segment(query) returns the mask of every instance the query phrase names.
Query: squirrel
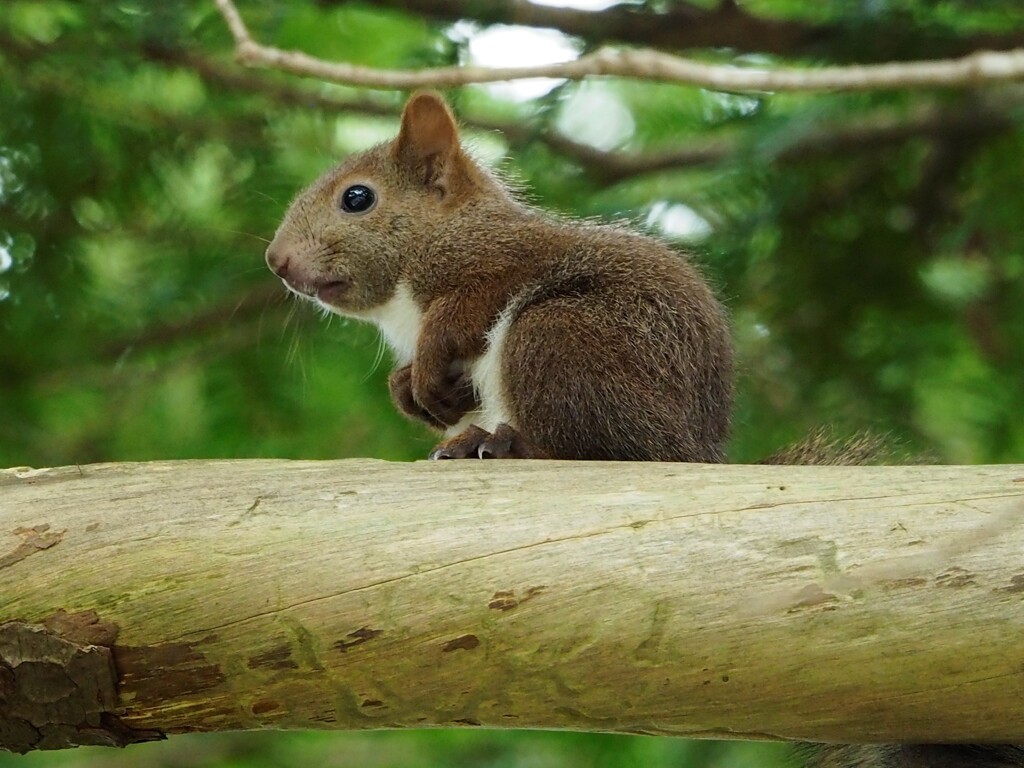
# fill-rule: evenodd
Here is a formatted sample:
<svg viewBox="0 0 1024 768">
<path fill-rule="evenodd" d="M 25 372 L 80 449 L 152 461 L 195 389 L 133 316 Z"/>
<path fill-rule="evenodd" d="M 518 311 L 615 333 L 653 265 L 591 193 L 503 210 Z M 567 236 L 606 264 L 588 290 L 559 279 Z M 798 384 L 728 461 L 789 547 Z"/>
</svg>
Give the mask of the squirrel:
<svg viewBox="0 0 1024 768">
<path fill-rule="evenodd" d="M 732 389 L 732 346 L 725 312 L 695 267 L 664 244 L 623 228 L 559 220 L 519 202 L 500 182 L 474 162 L 463 149 L 454 117 L 440 95 L 418 92 L 405 105 L 398 138 L 354 156 L 319 180 L 293 202 L 266 253 L 267 263 L 291 290 L 332 311 L 377 323 L 399 362 L 388 382 L 400 411 L 446 433 L 447 438 L 432 451 L 431 458 L 501 457 L 721 462 L 728 430 Z"/>
<path fill-rule="evenodd" d="M 267 265 L 292 291 L 330 311 L 378 324 L 398 363 L 388 382 L 395 405 L 406 415 L 445 433 L 430 458 L 535 458 L 723 462 L 732 397 L 732 343 L 725 311 L 693 264 L 657 240 L 617 227 L 562 220 L 526 206 L 463 150 L 455 118 L 440 95 L 420 91 L 406 102 L 397 138 L 353 156 L 320 178 L 292 203 L 266 252 Z M 1024 766 L 1024 753 L 1017 747 L 804 745 L 809 768 L 895 768 Z M 764 463 L 862 463 L 870 444 L 857 444 L 846 459 L 820 434 Z"/>
</svg>

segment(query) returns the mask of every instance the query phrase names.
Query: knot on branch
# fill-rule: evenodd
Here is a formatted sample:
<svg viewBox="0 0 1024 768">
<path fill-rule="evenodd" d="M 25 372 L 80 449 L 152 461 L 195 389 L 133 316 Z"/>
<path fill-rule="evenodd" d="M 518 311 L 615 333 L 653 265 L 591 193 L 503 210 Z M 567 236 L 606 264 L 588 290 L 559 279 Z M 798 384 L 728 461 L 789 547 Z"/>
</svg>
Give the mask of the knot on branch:
<svg viewBox="0 0 1024 768">
<path fill-rule="evenodd" d="M 117 708 L 116 673 L 109 645 L 116 638 L 116 626 L 101 622 L 94 613 L 72 614 L 60 611 L 40 626 L 13 620 L 0 624 L 0 748 L 20 753 L 35 749 L 52 749 L 88 745 L 124 746 L 130 743 L 164 738 L 158 731 L 136 731 L 124 724 L 115 713 Z"/>
</svg>

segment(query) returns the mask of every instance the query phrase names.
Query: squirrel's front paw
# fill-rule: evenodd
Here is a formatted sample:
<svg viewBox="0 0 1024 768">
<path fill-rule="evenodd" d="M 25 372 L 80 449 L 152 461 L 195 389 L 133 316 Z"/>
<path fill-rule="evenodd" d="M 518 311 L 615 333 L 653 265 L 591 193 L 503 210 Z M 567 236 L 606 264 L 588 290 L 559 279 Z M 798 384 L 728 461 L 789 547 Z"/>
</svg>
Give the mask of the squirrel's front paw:
<svg viewBox="0 0 1024 768">
<path fill-rule="evenodd" d="M 434 417 L 422 406 L 416 400 L 413 393 L 412 378 L 412 365 L 406 365 L 395 370 L 389 375 L 388 382 L 389 390 L 393 401 L 400 412 L 412 419 L 423 422 L 436 429 L 443 430 L 445 425 Z"/>
<path fill-rule="evenodd" d="M 457 424 L 465 414 L 477 408 L 478 404 L 470 378 L 464 373 L 457 374 L 449 372 L 440 376 L 432 376 L 414 363 L 411 372 L 411 389 L 414 402 L 432 418 L 435 424 L 449 426 Z"/>
</svg>

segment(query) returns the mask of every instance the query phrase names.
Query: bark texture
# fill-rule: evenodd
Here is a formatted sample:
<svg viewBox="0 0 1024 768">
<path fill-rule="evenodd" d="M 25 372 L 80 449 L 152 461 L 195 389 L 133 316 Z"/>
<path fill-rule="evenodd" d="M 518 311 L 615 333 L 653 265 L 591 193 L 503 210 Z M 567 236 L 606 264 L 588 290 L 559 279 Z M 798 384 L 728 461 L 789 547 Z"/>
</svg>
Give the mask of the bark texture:
<svg viewBox="0 0 1024 768">
<path fill-rule="evenodd" d="M 121 743 L 193 730 L 463 726 L 561 728 L 710 737 L 855 742 L 1024 742 L 1020 695 L 1024 664 L 1024 467 L 797 467 L 541 462 L 451 462 L 404 464 L 350 460 L 334 462 L 233 461 L 120 464 L 0 472 L 0 746 L 19 750 L 84 743 Z"/>
<path fill-rule="evenodd" d="M 116 680 L 110 645 L 117 636 L 114 628 L 99 621 L 94 613 L 71 615 L 58 610 L 41 627 L 17 621 L 0 622 L 0 747 L 22 753 L 35 749 L 53 749 L 86 745 L 124 746 L 130 743 L 163 738 L 160 732 L 135 731 L 124 725 L 114 713 L 117 709 Z"/>
</svg>

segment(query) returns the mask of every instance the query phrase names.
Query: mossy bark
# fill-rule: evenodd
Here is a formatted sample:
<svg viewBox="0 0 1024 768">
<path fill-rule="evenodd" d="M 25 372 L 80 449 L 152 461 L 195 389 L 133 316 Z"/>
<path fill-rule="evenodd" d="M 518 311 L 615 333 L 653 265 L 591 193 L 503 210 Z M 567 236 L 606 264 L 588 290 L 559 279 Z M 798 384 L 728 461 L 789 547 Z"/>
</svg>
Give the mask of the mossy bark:
<svg viewBox="0 0 1024 768">
<path fill-rule="evenodd" d="M 716 737 L 843 741 L 1024 741 L 1019 694 L 1024 655 L 1024 467 L 774 467 L 548 462 L 451 462 L 404 464 L 350 460 L 333 462 L 227 461 L 120 464 L 0 472 L 0 746 L 17 749 L 85 743 L 121 743 L 191 730 L 469 726 L 556 728 Z M 15 636 L 36 638 L 56 666 L 89 662 L 90 675 L 53 675 L 67 695 L 93 702 L 71 710 L 23 687 L 31 660 Z M 49 725 L 64 735 L 48 742 L 39 736 Z"/>
</svg>

